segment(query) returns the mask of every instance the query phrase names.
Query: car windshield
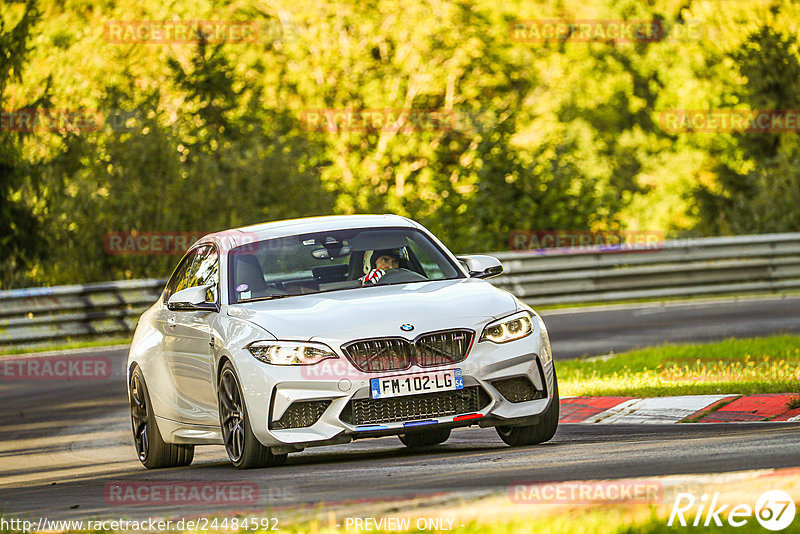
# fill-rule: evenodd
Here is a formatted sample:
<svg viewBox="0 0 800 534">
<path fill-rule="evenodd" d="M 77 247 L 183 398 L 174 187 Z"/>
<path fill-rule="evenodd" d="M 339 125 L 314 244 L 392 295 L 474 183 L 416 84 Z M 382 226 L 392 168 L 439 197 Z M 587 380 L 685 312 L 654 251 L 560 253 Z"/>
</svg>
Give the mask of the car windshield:
<svg viewBox="0 0 800 534">
<path fill-rule="evenodd" d="M 232 250 L 229 256 L 229 299 L 232 304 L 250 301 L 383 285 L 463 278 L 463 274 L 438 246 L 423 233 L 413 228 L 384 228 L 380 229 L 357 229 L 319 232 L 278 238 L 243 245 Z M 380 277 L 374 280 L 368 278 L 377 267 L 381 269 Z"/>
</svg>

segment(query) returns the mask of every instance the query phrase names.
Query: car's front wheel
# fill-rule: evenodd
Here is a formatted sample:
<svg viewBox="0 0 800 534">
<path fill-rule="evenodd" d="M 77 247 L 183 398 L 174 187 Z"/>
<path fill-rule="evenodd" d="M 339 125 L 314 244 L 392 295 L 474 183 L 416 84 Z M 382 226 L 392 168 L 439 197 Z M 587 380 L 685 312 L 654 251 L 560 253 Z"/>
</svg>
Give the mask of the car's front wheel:
<svg viewBox="0 0 800 534">
<path fill-rule="evenodd" d="M 263 446 L 253 434 L 244 399 L 240 385 L 234 369 L 230 362 L 225 362 L 220 373 L 218 392 L 220 421 L 226 450 L 231 461 L 237 469 L 247 469 L 282 465 L 286 462 L 287 454 L 273 454 L 269 448 Z"/>
<path fill-rule="evenodd" d="M 437 445 L 445 442 L 450 437 L 451 429 L 447 428 L 443 429 L 435 429 L 428 431 L 411 433 L 398 436 L 401 442 L 409 448 L 416 448 Z"/>
<path fill-rule="evenodd" d="M 194 453 L 194 446 L 170 444 L 164 441 L 157 427 L 146 384 L 140 368 L 137 366 L 131 371 L 129 389 L 131 418 L 134 442 L 138 458 L 143 465 L 149 469 L 184 466 L 191 464 Z"/>
<path fill-rule="evenodd" d="M 553 437 L 557 429 L 560 410 L 557 380 L 554 368 L 553 373 L 553 397 L 550 406 L 540 417 L 539 423 L 534 425 L 518 426 L 497 426 L 496 430 L 501 439 L 507 444 L 511 446 L 518 446 L 538 444 L 548 441 Z"/>
</svg>

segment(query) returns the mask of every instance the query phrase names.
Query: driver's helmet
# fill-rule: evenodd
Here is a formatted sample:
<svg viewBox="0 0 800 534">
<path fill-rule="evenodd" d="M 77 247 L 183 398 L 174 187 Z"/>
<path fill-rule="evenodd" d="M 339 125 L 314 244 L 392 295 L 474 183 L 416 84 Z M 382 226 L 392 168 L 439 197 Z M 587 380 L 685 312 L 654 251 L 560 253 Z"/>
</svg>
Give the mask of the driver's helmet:
<svg viewBox="0 0 800 534">
<path fill-rule="evenodd" d="M 395 259 L 399 262 L 406 257 L 403 249 L 386 249 L 382 250 L 375 250 L 372 254 L 370 260 L 371 269 L 375 269 L 377 265 L 377 259 L 382 256 L 388 256 Z"/>
</svg>

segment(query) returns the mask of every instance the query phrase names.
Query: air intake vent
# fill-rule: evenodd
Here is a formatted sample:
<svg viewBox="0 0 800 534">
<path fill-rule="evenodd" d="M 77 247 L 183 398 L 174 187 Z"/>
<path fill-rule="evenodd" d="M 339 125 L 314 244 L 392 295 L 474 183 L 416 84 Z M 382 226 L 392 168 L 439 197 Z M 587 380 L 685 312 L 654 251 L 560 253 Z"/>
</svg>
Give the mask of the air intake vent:
<svg viewBox="0 0 800 534">
<path fill-rule="evenodd" d="M 463 329 L 422 334 L 413 341 L 409 341 L 402 338 L 378 338 L 355 341 L 344 345 L 342 349 L 349 361 L 361 372 L 375 372 L 400 371 L 408 369 L 415 364 L 421 367 L 431 367 L 459 363 L 466 358 L 474 338 L 474 331 Z"/>
<path fill-rule="evenodd" d="M 471 386 L 458 390 L 430 393 L 401 397 L 375 400 L 371 399 L 353 399 L 347 405 L 340 416 L 343 422 L 356 425 L 409 421 L 476 412 L 484 408 L 491 401 L 489 396 L 480 386 Z"/>
<path fill-rule="evenodd" d="M 414 359 L 413 355 L 414 351 L 412 344 L 401 338 L 380 338 L 382 339 L 363 340 L 350 343 L 342 347 L 345 354 L 350 362 L 358 369 L 363 372 L 376 372 L 406 370 L 412 366 Z"/>
<path fill-rule="evenodd" d="M 525 376 L 514 377 L 493 381 L 492 384 L 506 400 L 513 403 L 517 403 L 540 399 L 545 397 L 544 392 L 537 390 L 533 383 Z"/>
<path fill-rule="evenodd" d="M 330 404 L 332 400 L 321 400 L 317 401 L 300 401 L 292 403 L 287 409 L 279 420 L 275 421 L 270 424 L 271 429 L 279 429 L 302 428 L 309 427 L 316 423 Z"/>
<path fill-rule="evenodd" d="M 464 360 L 473 340 L 473 332 L 468 330 L 456 330 L 436 333 L 424 334 L 416 339 L 414 343 L 415 351 L 415 362 L 422 367 L 428 367 L 458 363 Z"/>
</svg>

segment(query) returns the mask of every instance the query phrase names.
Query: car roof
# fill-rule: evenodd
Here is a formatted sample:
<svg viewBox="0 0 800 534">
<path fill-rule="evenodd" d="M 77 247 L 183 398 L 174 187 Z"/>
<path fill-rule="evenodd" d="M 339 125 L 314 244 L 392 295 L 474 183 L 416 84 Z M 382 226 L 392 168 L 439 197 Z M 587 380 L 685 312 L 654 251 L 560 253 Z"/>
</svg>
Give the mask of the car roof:
<svg viewBox="0 0 800 534">
<path fill-rule="evenodd" d="M 421 228 L 418 224 L 407 218 L 392 214 L 382 215 L 347 215 L 325 216 L 302 218 L 276 221 L 227 230 L 207 235 L 199 240 L 198 244 L 214 242 L 224 250 L 229 250 L 238 246 L 268 239 L 300 234 L 331 230 L 340 230 L 352 228 L 391 227 L 402 227 Z"/>
</svg>

